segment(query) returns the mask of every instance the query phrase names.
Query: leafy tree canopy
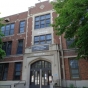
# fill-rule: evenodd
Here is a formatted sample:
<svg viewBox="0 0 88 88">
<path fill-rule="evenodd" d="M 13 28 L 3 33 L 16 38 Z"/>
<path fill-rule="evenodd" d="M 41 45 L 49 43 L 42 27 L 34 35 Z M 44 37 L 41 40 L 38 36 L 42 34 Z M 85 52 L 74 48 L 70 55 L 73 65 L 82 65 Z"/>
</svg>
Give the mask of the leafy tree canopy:
<svg viewBox="0 0 88 88">
<path fill-rule="evenodd" d="M 69 39 L 75 37 L 75 40 L 73 44 L 71 45 L 78 48 L 77 51 L 78 52 L 77 59 L 84 58 L 88 58 L 88 31 L 87 33 L 88 29 L 88 0 L 57 0 L 57 2 L 52 2 L 54 10 L 55 10 L 58 15 L 55 20 L 55 23 L 53 24 L 52 25 L 56 31 L 57 36 L 58 35 L 62 35 L 61 34 L 65 33 L 64 37 L 67 39 Z"/>
<path fill-rule="evenodd" d="M 0 18 L 0 59 L 4 59 L 2 58 L 6 55 L 4 50 L 2 50 L 3 43 L 2 40 L 3 35 L 4 36 L 1 32 L 1 27 L 5 24 L 2 24 L 2 20 L 4 20 Z"/>
</svg>

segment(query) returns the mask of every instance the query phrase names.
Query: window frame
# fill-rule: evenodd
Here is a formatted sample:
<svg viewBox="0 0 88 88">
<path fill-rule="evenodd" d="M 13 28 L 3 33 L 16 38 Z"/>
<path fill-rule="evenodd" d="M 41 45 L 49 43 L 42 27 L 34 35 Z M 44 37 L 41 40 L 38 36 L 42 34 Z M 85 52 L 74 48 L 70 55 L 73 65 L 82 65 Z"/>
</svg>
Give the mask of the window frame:
<svg viewBox="0 0 88 88">
<path fill-rule="evenodd" d="M 44 43 L 43 44 L 47 44 L 45 43 L 49 44 L 52 44 L 52 34 L 44 34 L 46 35 L 42 35 L 34 36 L 34 45 L 42 44 L 41 42 L 46 42 Z M 39 37 L 39 41 L 35 41 L 35 37 Z M 50 35 L 51 37 L 51 39 L 47 39 L 47 35 Z M 45 38 L 45 40 L 41 40 L 41 36 L 44 36 Z M 51 41 L 51 43 L 46 43 L 48 42 L 46 41 Z M 35 43 L 39 42 L 38 43 L 38 44 Z"/>
<path fill-rule="evenodd" d="M 10 56 L 11 55 L 11 51 L 12 51 L 12 41 L 8 41 L 8 42 L 3 42 L 3 47 L 2 48 L 5 52 L 6 53 L 6 56 Z M 9 44 L 10 44 L 10 48 L 9 48 Z M 9 53 L 7 52 L 10 51 Z M 6 43 L 4 44 L 4 43 Z M 5 46 L 5 47 L 4 46 Z M 9 50 L 8 50 L 9 49 Z"/>
<path fill-rule="evenodd" d="M 13 80 L 21 80 L 22 70 L 22 62 L 16 62 L 15 61 L 14 70 Z M 16 71 L 16 64 L 19 64 L 20 63 L 21 66 L 20 71 Z M 15 79 L 16 77 L 16 72 L 20 72 L 19 79 Z"/>
<path fill-rule="evenodd" d="M 19 33 L 24 33 L 25 32 L 26 22 L 26 20 L 22 20 L 19 22 Z M 24 26 L 21 27 L 21 22 L 24 22 Z M 21 32 L 20 28 L 21 30 L 21 28 L 25 29 L 23 30 L 24 32 Z"/>
<path fill-rule="evenodd" d="M 23 47 L 24 45 L 24 39 L 19 39 L 17 45 L 17 49 L 16 54 L 23 54 Z M 19 53 L 18 52 L 20 45 L 19 47 L 19 42 L 22 41 L 23 43 L 22 44 L 22 48 L 21 46 L 22 50 L 21 52 L 22 52 L 22 53 Z"/>
<path fill-rule="evenodd" d="M 75 47 L 70 47 L 72 43 L 73 43 L 75 38 L 71 38 L 69 39 L 70 40 L 66 39 L 66 43 L 67 49 L 71 49 Z M 69 45 L 68 42 L 71 42 Z"/>
<path fill-rule="evenodd" d="M 1 27 L 1 32 L 4 33 L 5 36 L 9 36 L 14 34 L 15 24 L 16 23 L 10 23 L 10 24 L 6 24 L 6 25 Z M 12 30 L 11 25 L 14 24 L 14 28 Z M 9 25 L 9 30 L 6 30 L 6 27 L 8 26 Z M 4 31 L 3 32 L 2 27 L 4 27 Z M 8 32 L 8 35 L 6 35 L 6 31 Z M 13 33 L 10 32 L 13 30 Z"/>
<path fill-rule="evenodd" d="M 1 73 L 1 77 L 0 81 L 3 81 L 1 80 L 5 81 L 7 80 L 8 76 L 9 63 L 0 63 L 0 64 L 2 67 L 2 69 L 0 73 Z M 5 72 L 7 74 L 6 77 L 6 79 L 5 80 L 3 79 L 4 77 Z M 7 68 L 7 70 L 4 69 Z"/>
<path fill-rule="evenodd" d="M 79 68 L 79 64 L 78 59 L 77 62 L 78 68 L 71 68 L 70 63 L 71 60 L 76 60 L 75 58 L 69 58 L 69 63 L 70 75 L 70 79 L 75 80 L 79 80 L 80 79 L 80 74 Z M 72 69 L 73 70 L 78 70 L 78 73 L 76 73 L 72 74 Z M 79 77 L 77 78 L 73 78 L 73 76 L 71 75 L 78 75 Z"/>
<path fill-rule="evenodd" d="M 51 14 L 49 13 L 41 15 L 38 16 L 35 16 L 34 23 L 34 28 L 35 30 L 40 29 L 47 27 L 51 27 L 49 26 L 51 23 Z M 39 20 L 36 20 L 37 17 L 39 17 Z M 45 17 L 48 15 L 49 15 L 49 17 Z M 47 21 L 47 20 L 49 20 L 48 24 Z M 44 18 L 41 17 L 45 16 L 44 17 Z M 36 27 L 37 25 L 38 27 L 39 28 Z M 48 26 L 46 25 L 49 24 Z M 42 23 L 43 22 L 45 23 Z M 39 24 L 36 24 L 37 23 Z"/>
</svg>

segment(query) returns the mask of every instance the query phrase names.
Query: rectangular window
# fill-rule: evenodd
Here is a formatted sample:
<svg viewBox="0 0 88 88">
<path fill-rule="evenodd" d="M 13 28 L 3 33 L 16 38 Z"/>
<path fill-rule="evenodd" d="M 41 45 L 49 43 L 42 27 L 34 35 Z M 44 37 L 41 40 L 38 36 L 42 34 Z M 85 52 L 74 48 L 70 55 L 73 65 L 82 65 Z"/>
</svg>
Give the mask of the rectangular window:
<svg viewBox="0 0 88 88">
<path fill-rule="evenodd" d="M 35 17 L 35 29 L 43 28 L 51 26 L 50 25 L 50 14 L 47 14 L 43 15 Z"/>
<path fill-rule="evenodd" d="M 8 70 L 9 64 L 7 63 L 3 64 L 0 64 L 0 80 L 7 80 Z"/>
<path fill-rule="evenodd" d="M 14 76 L 14 80 L 20 80 L 21 75 L 22 63 L 20 62 L 16 62 L 15 65 Z"/>
<path fill-rule="evenodd" d="M 6 53 L 7 57 L 9 55 L 11 55 L 12 43 L 12 41 L 7 41 L 9 42 L 3 42 L 3 47 L 2 48 Z"/>
<path fill-rule="evenodd" d="M 69 59 L 70 65 L 70 69 L 71 79 L 79 79 L 79 71 L 78 60 L 73 59 Z"/>
<path fill-rule="evenodd" d="M 66 40 L 67 46 L 67 48 L 71 48 L 71 44 L 74 42 L 74 38 L 71 38 Z"/>
<path fill-rule="evenodd" d="M 14 31 L 14 28 L 15 24 L 13 22 L 12 24 L 8 24 L 5 26 L 1 27 L 1 31 L 5 36 L 12 35 L 13 35 Z"/>
<path fill-rule="evenodd" d="M 45 43 L 50 44 L 51 44 L 52 41 L 51 34 L 46 34 L 46 35 L 34 36 L 34 44 L 47 44 Z"/>
<path fill-rule="evenodd" d="M 18 40 L 18 45 L 17 50 L 17 54 L 22 54 L 23 52 L 23 40 L 21 39 L 22 40 Z"/>
<path fill-rule="evenodd" d="M 20 26 L 19 33 L 23 33 L 25 29 L 25 21 L 21 21 L 20 24 Z"/>
</svg>

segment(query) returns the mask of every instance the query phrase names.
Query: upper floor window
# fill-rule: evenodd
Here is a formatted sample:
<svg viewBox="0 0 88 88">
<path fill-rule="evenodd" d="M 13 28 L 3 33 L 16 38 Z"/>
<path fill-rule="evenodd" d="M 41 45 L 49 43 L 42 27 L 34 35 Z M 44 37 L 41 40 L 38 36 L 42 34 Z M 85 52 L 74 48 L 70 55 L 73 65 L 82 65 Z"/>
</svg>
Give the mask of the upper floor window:
<svg viewBox="0 0 88 88">
<path fill-rule="evenodd" d="M 25 29 L 25 21 L 20 21 L 20 24 L 19 33 L 23 33 Z"/>
<path fill-rule="evenodd" d="M 67 46 L 67 48 L 70 48 L 72 43 L 74 42 L 74 38 L 71 38 L 66 40 Z"/>
<path fill-rule="evenodd" d="M 21 75 L 22 63 L 21 62 L 17 62 L 15 63 L 14 76 L 14 80 L 20 80 Z"/>
<path fill-rule="evenodd" d="M 14 32 L 14 23 L 10 24 L 6 24 L 8 25 L 1 27 L 1 31 L 5 36 L 12 35 Z"/>
<path fill-rule="evenodd" d="M 78 79 L 79 77 L 79 71 L 78 60 L 72 59 L 70 59 L 69 63 L 70 61 L 70 70 L 71 78 L 74 79 Z"/>
<path fill-rule="evenodd" d="M 12 42 L 13 41 L 9 41 L 7 42 L 3 42 L 3 47 L 2 48 L 6 53 L 7 57 L 8 55 L 12 55 L 11 54 Z"/>
<path fill-rule="evenodd" d="M 3 64 L 0 64 L 0 80 L 7 80 L 8 70 L 9 64 L 7 63 Z"/>
<path fill-rule="evenodd" d="M 18 45 L 17 50 L 17 54 L 22 54 L 23 52 L 23 40 L 21 39 L 22 40 L 18 40 Z"/>
<path fill-rule="evenodd" d="M 50 25 L 50 14 L 45 14 L 47 15 L 43 15 L 35 17 L 35 29 L 43 28 L 51 26 Z"/>
<path fill-rule="evenodd" d="M 50 44 L 52 41 L 51 34 L 47 34 L 45 35 L 35 36 L 34 39 L 34 44 L 46 44 L 46 43 Z"/>
</svg>

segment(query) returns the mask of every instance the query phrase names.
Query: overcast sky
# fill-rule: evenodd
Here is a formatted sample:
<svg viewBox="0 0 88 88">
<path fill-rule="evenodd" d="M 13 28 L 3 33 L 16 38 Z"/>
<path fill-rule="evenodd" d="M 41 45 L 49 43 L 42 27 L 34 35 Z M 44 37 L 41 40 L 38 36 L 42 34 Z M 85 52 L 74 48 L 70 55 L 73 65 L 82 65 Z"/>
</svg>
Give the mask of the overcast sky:
<svg viewBox="0 0 88 88">
<path fill-rule="evenodd" d="M 27 8 L 35 5 L 35 3 L 41 2 L 38 0 L 0 0 L 0 14 L 1 12 L 0 17 L 3 17 L 15 14 L 26 11 L 29 9 Z M 43 1 L 48 1 L 46 0 L 40 0 Z M 51 1 L 53 0 L 49 0 Z"/>
</svg>

